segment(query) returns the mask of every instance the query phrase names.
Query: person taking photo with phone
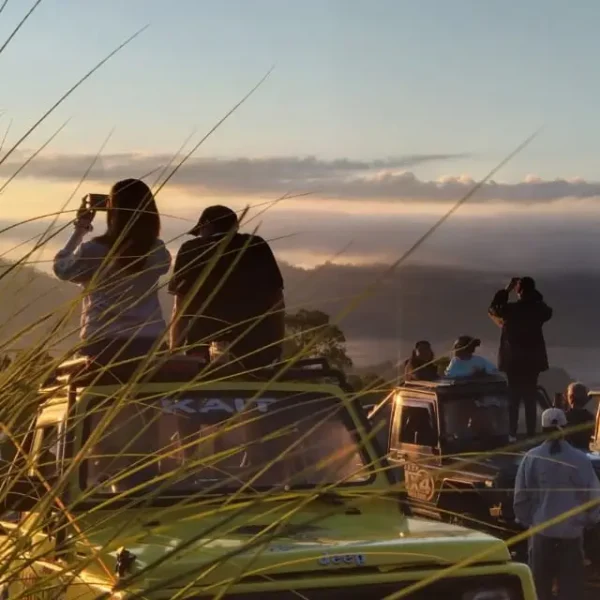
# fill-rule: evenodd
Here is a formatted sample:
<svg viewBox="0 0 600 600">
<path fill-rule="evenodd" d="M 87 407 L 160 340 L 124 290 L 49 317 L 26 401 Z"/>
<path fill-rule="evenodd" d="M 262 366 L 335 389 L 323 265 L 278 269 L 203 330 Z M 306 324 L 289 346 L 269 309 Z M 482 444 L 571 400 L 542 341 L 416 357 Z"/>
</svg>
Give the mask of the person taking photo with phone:
<svg viewBox="0 0 600 600">
<path fill-rule="evenodd" d="M 153 194 L 145 183 L 136 179 L 128 179 L 114 183 L 103 207 L 97 201 L 103 197 L 95 194 L 85 198 L 74 222 L 74 230 L 65 247 L 56 254 L 53 266 L 55 275 L 60 279 L 78 284 L 84 288 L 82 305 L 79 354 L 92 357 L 101 365 L 147 355 L 156 346 L 157 342 L 167 331 L 158 297 L 158 279 L 169 271 L 172 257 L 160 237 L 160 217 Z M 96 210 L 106 210 L 106 232 L 84 243 L 83 238 L 93 230 L 92 223 Z M 88 202 L 91 196 L 96 202 Z"/>
<path fill-rule="evenodd" d="M 505 289 L 497 291 L 487 313 L 502 330 L 498 358 L 498 368 L 506 374 L 511 395 L 510 414 L 510 433 L 512 440 L 516 440 L 520 406 L 522 402 L 525 409 L 527 436 L 535 436 L 537 408 L 537 389 L 539 374 L 549 368 L 545 341 L 543 333 L 543 325 L 553 317 L 553 310 L 545 303 L 542 295 L 536 288 L 535 281 L 530 277 L 517 278 L 513 277 Z M 516 301 L 509 302 L 510 295 L 514 291 L 516 295 Z"/>
</svg>

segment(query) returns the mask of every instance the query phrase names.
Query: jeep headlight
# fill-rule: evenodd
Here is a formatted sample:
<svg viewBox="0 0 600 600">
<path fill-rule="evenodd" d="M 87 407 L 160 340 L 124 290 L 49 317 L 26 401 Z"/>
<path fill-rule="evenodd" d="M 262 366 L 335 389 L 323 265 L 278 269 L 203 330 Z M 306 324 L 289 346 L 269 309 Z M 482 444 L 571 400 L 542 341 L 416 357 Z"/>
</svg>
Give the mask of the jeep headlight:
<svg viewBox="0 0 600 600">
<path fill-rule="evenodd" d="M 501 587 L 490 589 L 480 589 L 478 590 L 465 592 L 462 596 L 462 600 L 513 600 L 514 598 L 508 589 Z"/>
</svg>

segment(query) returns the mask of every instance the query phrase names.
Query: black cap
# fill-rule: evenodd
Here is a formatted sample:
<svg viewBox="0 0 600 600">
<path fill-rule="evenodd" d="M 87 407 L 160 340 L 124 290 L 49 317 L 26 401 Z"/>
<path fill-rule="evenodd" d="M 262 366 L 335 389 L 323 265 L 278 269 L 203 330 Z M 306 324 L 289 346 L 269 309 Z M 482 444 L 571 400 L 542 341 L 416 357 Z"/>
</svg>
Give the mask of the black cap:
<svg viewBox="0 0 600 600">
<path fill-rule="evenodd" d="M 462 350 L 474 352 L 476 348 L 481 345 L 481 341 L 478 339 L 467 335 L 463 335 L 458 338 L 454 343 L 453 348 L 454 351 L 458 351 Z"/>
<path fill-rule="evenodd" d="M 188 233 L 194 236 L 198 236 L 203 226 L 208 224 L 212 224 L 217 232 L 222 233 L 227 233 L 238 226 L 238 219 L 236 213 L 231 209 L 222 205 L 214 205 L 206 208 L 202 213 L 197 223 Z"/>
</svg>

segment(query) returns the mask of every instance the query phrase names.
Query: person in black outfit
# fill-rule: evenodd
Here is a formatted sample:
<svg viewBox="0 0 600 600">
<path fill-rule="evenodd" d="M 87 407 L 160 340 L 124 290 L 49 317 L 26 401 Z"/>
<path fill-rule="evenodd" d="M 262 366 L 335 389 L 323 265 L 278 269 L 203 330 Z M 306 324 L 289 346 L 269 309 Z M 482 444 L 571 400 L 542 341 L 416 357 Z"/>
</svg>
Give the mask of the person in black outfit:
<svg viewBox="0 0 600 600">
<path fill-rule="evenodd" d="M 239 224 L 235 212 L 224 206 L 216 205 L 204 209 L 197 225 L 189 232 L 195 238 L 184 243 L 177 254 L 172 278 L 169 284 L 169 292 L 175 296 L 170 333 L 170 347 L 175 351 L 185 345 L 192 348 L 191 353 L 209 358 L 208 348 L 212 342 L 225 342 L 229 345 L 228 352 L 247 369 L 261 368 L 281 359 L 284 334 L 284 316 L 283 279 L 275 258 L 267 242 L 257 235 L 238 233 Z"/>
<path fill-rule="evenodd" d="M 438 371 L 437 366 L 434 362 L 435 358 L 431 345 L 428 341 L 423 340 L 416 343 L 410 358 L 405 361 L 405 381 L 412 381 L 416 380 L 427 381 L 431 381 L 438 378 Z"/>
<path fill-rule="evenodd" d="M 572 446 L 583 451 L 589 451 L 591 436 L 594 426 L 595 418 L 585 407 L 589 400 L 588 390 L 586 386 L 578 382 L 574 382 L 568 386 L 566 395 L 567 403 L 567 408 L 566 412 L 568 427 L 565 438 Z"/>
<path fill-rule="evenodd" d="M 487 313 L 502 329 L 498 359 L 498 368 L 506 373 L 511 394 L 510 419 L 510 435 L 515 440 L 518 426 L 520 404 L 523 402 L 525 409 L 527 436 L 535 436 L 536 426 L 537 387 L 539 374 L 549 368 L 546 347 L 542 329 L 544 324 L 552 318 L 553 311 L 545 302 L 532 277 L 513 278 L 507 287 L 496 293 Z M 509 302 L 509 295 L 514 290 L 517 296 L 517 302 Z"/>
</svg>

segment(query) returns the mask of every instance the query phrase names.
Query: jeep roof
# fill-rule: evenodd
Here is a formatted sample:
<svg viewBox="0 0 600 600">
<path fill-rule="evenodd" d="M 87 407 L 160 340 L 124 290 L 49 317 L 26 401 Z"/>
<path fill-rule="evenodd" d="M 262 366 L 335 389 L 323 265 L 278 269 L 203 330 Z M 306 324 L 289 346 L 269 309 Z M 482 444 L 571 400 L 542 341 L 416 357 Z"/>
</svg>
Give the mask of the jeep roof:
<svg viewBox="0 0 600 600">
<path fill-rule="evenodd" d="M 399 386 L 398 389 L 407 389 L 423 391 L 460 393 L 467 389 L 500 389 L 505 390 L 508 388 L 506 379 L 501 376 L 489 375 L 484 377 L 461 377 L 451 378 L 445 377 L 432 381 L 424 381 L 418 380 L 408 381 Z"/>
</svg>

